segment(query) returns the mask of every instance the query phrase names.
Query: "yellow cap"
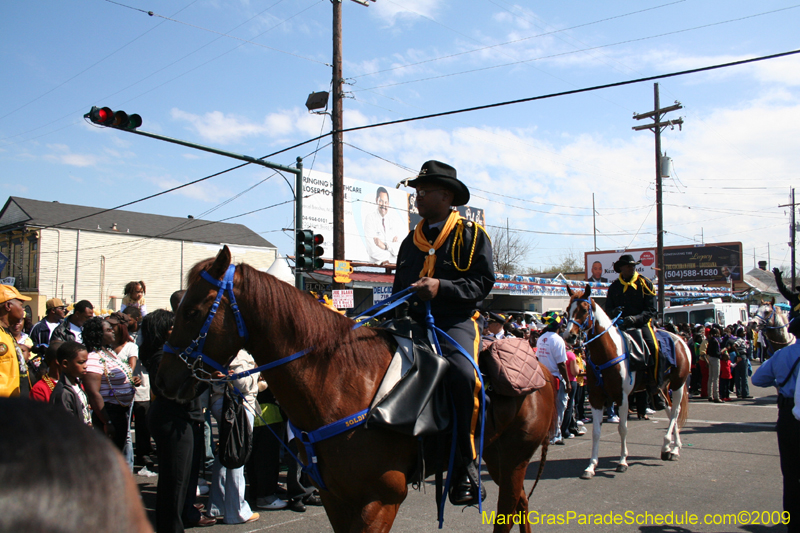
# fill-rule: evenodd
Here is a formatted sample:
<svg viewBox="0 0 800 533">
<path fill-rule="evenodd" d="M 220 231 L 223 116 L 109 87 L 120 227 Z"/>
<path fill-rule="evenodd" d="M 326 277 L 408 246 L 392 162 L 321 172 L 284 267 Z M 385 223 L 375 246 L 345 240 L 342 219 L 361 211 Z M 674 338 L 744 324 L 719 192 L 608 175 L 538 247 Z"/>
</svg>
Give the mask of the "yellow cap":
<svg viewBox="0 0 800 533">
<path fill-rule="evenodd" d="M 22 301 L 30 301 L 31 298 L 21 295 L 18 290 L 14 287 L 9 285 L 4 285 L 0 284 L 0 303 L 4 303 L 10 300 L 14 299 L 18 299 Z"/>
</svg>

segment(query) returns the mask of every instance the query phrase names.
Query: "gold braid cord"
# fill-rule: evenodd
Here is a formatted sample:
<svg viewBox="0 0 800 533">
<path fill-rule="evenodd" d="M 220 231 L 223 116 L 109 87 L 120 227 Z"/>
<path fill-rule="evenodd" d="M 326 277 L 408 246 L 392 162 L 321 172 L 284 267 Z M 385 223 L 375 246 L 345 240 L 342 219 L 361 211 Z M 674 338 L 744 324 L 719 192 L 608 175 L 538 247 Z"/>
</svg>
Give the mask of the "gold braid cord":
<svg viewBox="0 0 800 533">
<path fill-rule="evenodd" d="M 458 272 L 465 272 L 469 270 L 473 259 L 479 231 L 486 232 L 479 224 L 475 223 L 476 229 L 474 234 L 469 257 L 466 267 L 461 268 L 458 263 L 457 256 L 460 257 L 462 247 L 464 244 L 464 234 L 465 230 L 463 220 L 462 218 L 456 228 L 456 233 L 453 244 L 452 251 L 452 256 L 453 264 Z"/>
</svg>

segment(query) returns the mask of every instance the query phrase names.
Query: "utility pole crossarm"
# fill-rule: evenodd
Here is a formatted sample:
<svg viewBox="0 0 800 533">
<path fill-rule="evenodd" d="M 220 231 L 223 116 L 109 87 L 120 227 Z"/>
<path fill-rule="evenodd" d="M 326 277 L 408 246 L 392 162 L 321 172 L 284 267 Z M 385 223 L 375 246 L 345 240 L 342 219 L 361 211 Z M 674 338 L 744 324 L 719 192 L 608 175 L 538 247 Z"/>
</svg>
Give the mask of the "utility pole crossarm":
<svg viewBox="0 0 800 533">
<path fill-rule="evenodd" d="M 642 120 L 642 119 L 654 117 L 661 114 L 665 114 L 669 112 L 678 110 L 684 107 L 677 101 L 675 105 L 640 114 L 634 114 L 633 117 L 636 120 Z"/>
<path fill-rule="evenodd" d="M 649 129 L 652 130 L 656 128 L 672 127 L 677 126 L 681 127 L 683 123 L 683 117 L 674 120 L 660 121 L 655 123 L 642 125 L 638 126 L 632 127 L 633 130 L 638 131 Z"/>
</svg>

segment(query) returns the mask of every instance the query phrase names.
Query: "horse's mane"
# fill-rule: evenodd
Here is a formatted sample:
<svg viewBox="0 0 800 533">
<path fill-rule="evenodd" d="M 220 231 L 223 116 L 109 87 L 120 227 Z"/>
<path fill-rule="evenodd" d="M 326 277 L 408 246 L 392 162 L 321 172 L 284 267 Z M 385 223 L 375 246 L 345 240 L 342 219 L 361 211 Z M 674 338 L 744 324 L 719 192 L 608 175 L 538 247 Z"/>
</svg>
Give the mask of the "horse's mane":
<svg viewBox="0 0 800 533">
<path fill-rule="evenodd" d="M 283 348 L 300 350 L 314 345 L 314 352 L 333 355 L 346 344 L 350 344 L 352 356 L 337 358 L 337 364 L 362 366 L 375 359 L 373 343 L 354 341 L 377 336 L 369 333 L 369 328 L 352 329 L 354 321 L 324 306 L 309 294 L 301 291 L 269 274 L 259 271 L 244 263 L 239 263 L 236 270 L 237 302 L 245 315 L 271 321 L 274 331 L 280 331 L 283 336 Z M 213 258 L 197 263 L 189 272 L 187 280 L 190 285 L 200 279 L 201 272 L 207 269 L 215 262 Z"/>
</svg>

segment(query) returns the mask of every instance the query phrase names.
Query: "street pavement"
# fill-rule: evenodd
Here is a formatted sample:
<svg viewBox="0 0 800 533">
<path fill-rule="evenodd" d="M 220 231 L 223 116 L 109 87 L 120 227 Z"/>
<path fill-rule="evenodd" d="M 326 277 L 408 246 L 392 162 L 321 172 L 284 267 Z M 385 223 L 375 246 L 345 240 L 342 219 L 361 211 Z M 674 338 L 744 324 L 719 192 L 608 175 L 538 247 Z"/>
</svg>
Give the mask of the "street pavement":
<svg viewBox="0 0 800 533">
<path fill-rule="evenodd" d="M 660 449 L 667 425 L 663 411 L 645 421 L 632 414 L 628 424 L 629 470 L 623 474 L 615 472 L 620 450 L 617 424 L 603 423 L 599 463 L 593 480 L 580 480 L 579 476 L 588 464 L 591 448 L 591 425 L 587 424 L 587 434 L 566 441 L 564 446 L 550 446 L 542 478 L 530 501 L 532 531 L 643 532 L 762 532 L 785 531 L 785 525 L 763 525 L 764 521 L 777 519 L 782 507 L 782 484 L 775 428 L 777 414 L 775 390 L 751 387 L 752 400 L 735 400 L 721 405 L 698 399 L 690 400 L 688 420 L 681 433 L 683 447 L 679 462 L 660 461 Z M 288 510 L 260 511 L 261 520 L 249 524 L 212 526 L 216 530 L 235 533 L 270 531 L 307 533 L 332 531 L 323 508 L 309 506 L 304 514 Z M 394 523 L 393 532 L 436 532 L 437 528 L 433 482 L 417 490 L 410 489 Z M 496 506 L 497 488 L 484 470 L 488 493 L 482 516 L 476 508 L 463 509 L 447 505 L 443 532 L 484 532 L 493 530 L 487 522 Z M 136 477 L 152 519 L 156 479 Z M 531 489 L 538 467 L 538 451 L 528 470 L 526 492 Z M 534 522 L 547 514 L 551 520 L 569 519 L 569 523 L 542 525 Z M 672 521 L 672 525 L 656 525 L 656 516 Z M 692 525 L 674 525 L 692 519 L 695 514 L 699 523 Z M 600 525 L 579 523 L 581 514 L 585 520 L 601 521 Z M 751 522 L 746 525 L 731 521 L 733 515 Z M 617 525 L 601 523 L 615 517 L 623 522 Z"/>
</svg>

